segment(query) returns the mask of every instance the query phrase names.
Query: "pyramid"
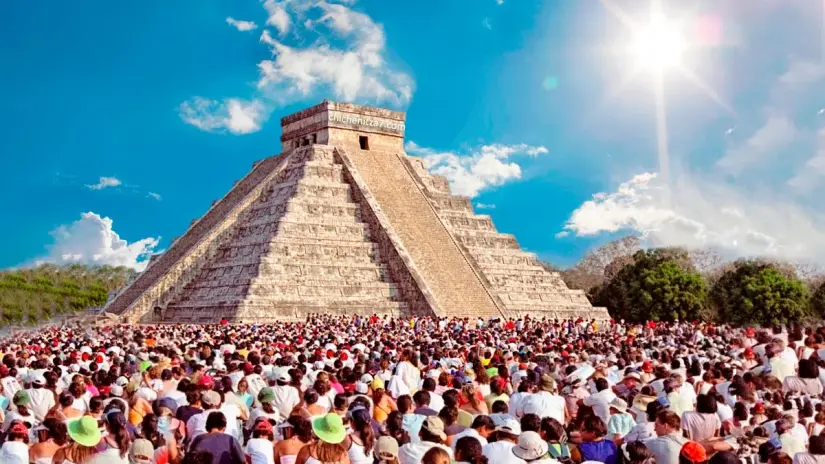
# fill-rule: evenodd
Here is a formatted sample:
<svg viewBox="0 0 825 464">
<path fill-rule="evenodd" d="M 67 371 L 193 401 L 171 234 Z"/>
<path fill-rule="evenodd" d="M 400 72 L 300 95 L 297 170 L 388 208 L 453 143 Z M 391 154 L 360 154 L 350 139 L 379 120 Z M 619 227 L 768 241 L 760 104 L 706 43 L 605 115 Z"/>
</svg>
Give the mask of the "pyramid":
<svg viewBox="0 0 825 464">
<path fill-rule="evenodd" d="M 405 113 L 327 101 L 281 119 L 283 153 L 260 161 L 161 255 L 155 256 L 141 274 L 109 301 L 104 310 L 134 323 L 165 322 L 212 323 L 222 319 L 247 322 L 301 320 L 311 313 L 407 316 L 530 317 L 608 319 L 605 309 L 592 307 L 582 291 L 568 289 L 557 272 L 548 272 L 533 254 L 522 251 L 513 235 L 498 232 L 489 216 L 475 214 L 469 198 L 452 195 L 446 178 L 430 174 L 420 159 L 404 154 Z"/>
</svg>

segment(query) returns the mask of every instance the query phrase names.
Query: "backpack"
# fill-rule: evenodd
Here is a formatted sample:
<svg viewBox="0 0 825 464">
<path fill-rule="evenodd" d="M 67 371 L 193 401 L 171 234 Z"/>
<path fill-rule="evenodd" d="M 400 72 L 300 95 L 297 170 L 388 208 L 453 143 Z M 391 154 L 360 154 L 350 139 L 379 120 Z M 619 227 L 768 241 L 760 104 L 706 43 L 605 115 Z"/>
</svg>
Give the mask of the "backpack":
<svg viewBox="0 0 825 464">
<path fill-rule="evenodd" d="M 570 455 L 570 450 L 567 444 L 561 443 L 556 443 L 554 444 L 550 444 L 549 449 L 549 453 L 552 458 L 558 461 L 562 464 L 573 464 L 573 461 Z"/>
</svg>

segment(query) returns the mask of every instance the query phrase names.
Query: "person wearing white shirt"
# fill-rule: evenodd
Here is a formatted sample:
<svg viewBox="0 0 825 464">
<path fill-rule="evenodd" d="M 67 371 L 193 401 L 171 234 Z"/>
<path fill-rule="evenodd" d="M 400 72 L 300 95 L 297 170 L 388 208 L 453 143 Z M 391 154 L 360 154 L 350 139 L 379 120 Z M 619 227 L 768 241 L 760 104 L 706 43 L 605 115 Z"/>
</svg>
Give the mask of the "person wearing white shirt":
<svg viewBox="0 0 825 464">
<path fill-rule="evenodd" d="M 34 415 L 38 422 L 42 422 L 45 418 L 47 413 L 56 405 L 55 397 L 53 392 L 44 388 L 46 383 L 44 376 L 39 376 L 34 379 L 32 388 L 27 390 L 30 398 L 30 407 Z"/>
<path fill-rule="evenodd" d="M 293 410 L 301 401 L 301 395 L 297 388 L 290 385 L 291 379 L 288 373 L 283 373 L 278 377 L 277 385 L 271 388 L 274 395 L 274 399 L 272 403 L 275 408 L 280 414 L 283 419 L 288 418 Z"/>
<path fill-rule="evenodd" d="M 410 394 L 414 392 L 418 389 L 420 378 L 420 370 L 411 362 L 413 355 L 410 350 L 404 350 L 401 356 L 401 360 L 396 367 L 396 376 L 402 381 L 404 385 L 400 386 L 399 391 L 404 391 L 404 387 L 406 387 L 406 393 L 401 394 Z"/>
<path fill-rule="evenodd" d="M 509 420 L 496 428 L 498 439 L 496 442 L 486 444 L 482 448 L 482 454 L 488 458 L 488 462 L 498 464 L 522 464 L 524 461 L 514 455 L 512 449 L 516 446 L 521 430 L 519 422 L 515 420 Z"/>
<path fill-rule="evenodd" d="M 488 444 L 487 438 L 495 431 L 495 426 L 491 418 L 486 415 L 479 415 L 474 420 L 471 427 L 454 435 L 451 445 L 454 454 L 455 452 L 457 443 L 460 438 L 467 436 L 469 436 L 477 439 L 482 446 L 482 447 Z"/>
<path fill-rule="evenodd" d="M 585 406 L 592 407 L 595 414 L 603 420 L 606 425 L 609 420 L 609 404 L 616 396 L 614 392 L 609 387 L 607 380 L 608 379 L 600 378 L 595 380 L 595 384 L 598 392 L 584 399 L 583 402 Z"/>
<path fill-rule="evenodd" d="M 541 379 L 541 390 L 532 394 L 521 402 L 518 409 L 517 414 L 522 417 L 526 414 L 536 414 L 541 418 L 550 417 L 564 424 L 567 414 L 565 401 L 563 397 L 555 393 L 555 381 L 548 375 L 543 375 Z"/>
</svg>

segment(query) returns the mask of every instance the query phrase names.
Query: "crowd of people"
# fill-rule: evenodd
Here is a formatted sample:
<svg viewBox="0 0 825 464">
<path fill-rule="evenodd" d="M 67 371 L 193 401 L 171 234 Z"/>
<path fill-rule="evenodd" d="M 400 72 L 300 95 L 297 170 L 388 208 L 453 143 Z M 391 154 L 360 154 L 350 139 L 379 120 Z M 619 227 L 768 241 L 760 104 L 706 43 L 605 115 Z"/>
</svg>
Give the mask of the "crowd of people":
<svg viewBox="0 0 825 464">
<path fill-rule="evenodd" d="M 825 375 L 825 328 L 779 327 L 758 329 L 691 322 L 664 323 L 483 319 L 344 317 L 312 315 L 303 323 L 76 327 L 53 327 L 0 340 L 0 464 L 210 463 L 215 464 L 449 464 L 454 462 L 472 464 L 621 464 L 825 464 L 825 409 L 822 398 Z"/>
</svg>

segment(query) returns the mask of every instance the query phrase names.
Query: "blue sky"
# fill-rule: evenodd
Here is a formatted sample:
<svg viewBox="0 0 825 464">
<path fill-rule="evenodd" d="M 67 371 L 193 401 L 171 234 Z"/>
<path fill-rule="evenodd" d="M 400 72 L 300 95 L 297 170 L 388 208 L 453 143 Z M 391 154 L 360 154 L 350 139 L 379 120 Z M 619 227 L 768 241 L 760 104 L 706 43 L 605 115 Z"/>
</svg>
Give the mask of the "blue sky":
<svg viewBox="0 0 825 464">
<path fill-rule="evenodd" d="M 621 233 L 642 233 L 650 244 L 716 248 L 729 257 L 760 255 L 825 263 L 825 232 L 821 197 L 825 164 L 825 68 L 822 61 L 822 7 L 811 1 L 771 0 L 663 1 L 661 7 L 668 30 L 678 31 L 686 47 L 679 60 L 651 69 L 630 50 L 648 23 L 651 5 L 647 0 L 448 0 L 444 1 L 318 0 L 181 0 L 145 2 L 139 7 L 112 2 L 53 3 L 5 2 L 0 7 L 0 62 L 4 63 L 0 147 L 4 162 L 0 192 L 4 197 L 0 268 L 46 261 L 124 264 L 139 268 L 146 253 L 163 249 L 249 170 L 253 161 L 281 152 L 279 118 L 327 98 L 407 110 L 407 152 L 425 157 L 435 171 L 447 175 L 456 191 L 473 195 L 478 211 L 491 215 L 499 230 L 516 234 L 522 246 L 559 265 L 572 264 L 588 249 Z"/>
</svg>

